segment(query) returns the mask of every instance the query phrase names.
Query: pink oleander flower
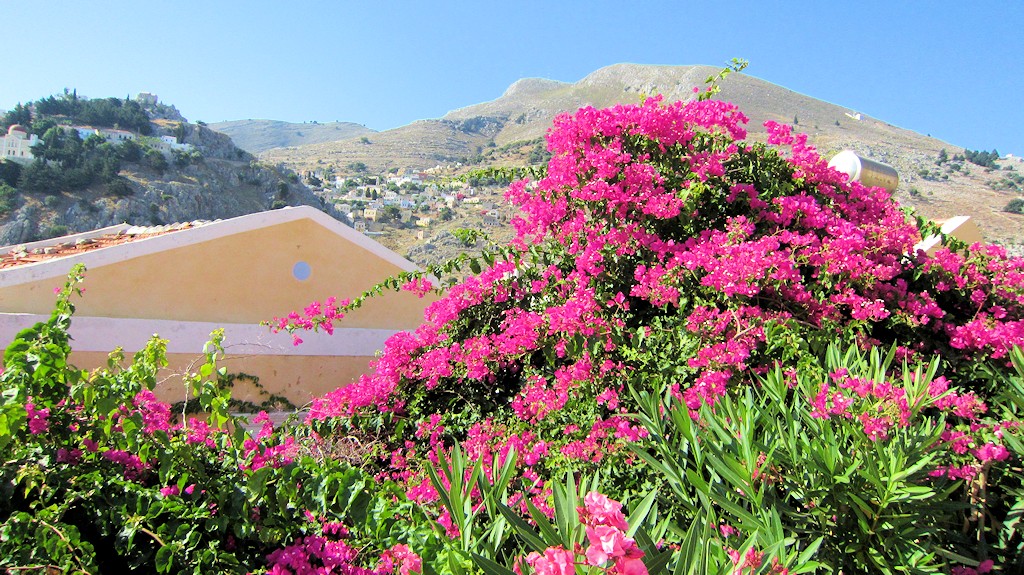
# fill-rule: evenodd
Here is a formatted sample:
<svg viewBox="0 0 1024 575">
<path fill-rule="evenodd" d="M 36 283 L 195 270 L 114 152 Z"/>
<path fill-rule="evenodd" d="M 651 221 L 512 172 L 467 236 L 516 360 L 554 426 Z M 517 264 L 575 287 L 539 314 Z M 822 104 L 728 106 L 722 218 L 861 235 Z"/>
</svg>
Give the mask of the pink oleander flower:
<svg viewBox="0 0 1024 575">
<path fill-rule="evenodd" d="M 978 563 L 980 564 L 976 568 L 963 566 L 952 567 L 951 571 L 951 575 L 979 575 L 991 572 L 994 566 L 994 562 L 990 559 Z"/>
<path fill-rule="evenodd" d="M 750 548 L 745 555 L 741 555 L 739 551 L 730 549 L 727 552 L 734 564 L 733 575 L 742 575 L 746 572 L 753 574 L 762 565 L 764 553 L 753 548 Z"/>
<path fill-rule="evenodd" d="M 617 528 L 603 525 L 586 526 L 586 533 L 589 544 L 585 553 L 588 563 L 593 566 L 607 566 L 610 561 L 618 564 L 623 561 L 639 559 L 645 555 L 638 547 L 633 539 L 627 537 L 623 531 Z"/>
<path fill-rule="evenodd" d="M 536 552 L 532 552 L 526 556 L 526 563 L 533 569 L 536 575 L 575 575 L 575 556 L 572 552 L 559 547 L 550 547 L 545 550 L 543 555 Z"/>
<path fill-rule="evenodd" d="M 621 504 L 598 492 L 589 492 L 584 497 L 584 507 L 578 510 L 581 523 L 592 526 L 602 525 L 625 531 L 629 528 L 624 515 L 621 510 Z"/>
</svg>

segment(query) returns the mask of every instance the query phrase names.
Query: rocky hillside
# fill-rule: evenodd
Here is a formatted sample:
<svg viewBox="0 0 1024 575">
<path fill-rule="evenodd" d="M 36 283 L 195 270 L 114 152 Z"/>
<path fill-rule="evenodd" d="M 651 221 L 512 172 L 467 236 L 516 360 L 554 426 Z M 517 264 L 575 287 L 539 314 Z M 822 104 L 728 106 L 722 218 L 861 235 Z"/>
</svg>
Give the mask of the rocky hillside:
<svg viewBox="0 0 1024 575">
<path fill-rule="evenodd" d="M 288 205 L 309 205 L 323 208 L 323 202 L 289 169 L 258 163 L 251 154 L 237 147 L 229 137 L 205 126 L 169 119 L 165 113 L 156 118 L 152 112 L 148 136 L 137 135 L 137 154 L 127 154 L 115 144 L 100 144 L 99 147 L 113 145 L 119 166 L 115 174 L 104 175 L 106 180 L 81 187 L 60 186 L 35 189 L 25 183 L 25 173 L 33 170 L 32 165 L 21 165 L 21 181 L 0 211 L 0 245 L 11 245 L 123 223 L 156 224 L 228 218 Z M 174 136 L 181 148 L 172 151 L 160 147 L 160 136 Z M 50 162 L 48 169 L 58 177 L 69 168 L 58 162 Z"/>
<path fill-rule="evenodd" d="M 274 148 L 298 146 L 363 137 L 368 137 L 377 132 L 362 125 L 348 122 L 316 123 L 294 123 L 272 120 L 250 119 L 214 123 L 208 124 L 211 129 L 230 136 L 237 146 L 248 152 L 255 154 Z"/>
<path fill-rule="evenodd" d="M 440 119 L 418 121 L 407 126 L 375 134 L 368 142 L 355 138 L 333 142 L 275 149 L 265 152 L 263 158 L 300 170 L 332 168 L 344 174 L 347 166 L 365 164 L 372 173 L 397 168 L 422 169 L 459 162 L 474 167 L 501 163 L 510 157 L 499 152 L 542 137 L 557 114 L 589 105 L 599 107 L 640 101 L 643 97 L 661 93 L 668 101 L 694 97 L 693 88 L 703 86 L 706 78 L 720 69 L 706 66 L 657 66 L 622 64 L 600 69 L 576 83 L 531 78 L 517 81 L 495 100 L 452 111 Z M 801 94 L 745 74 L 733 74 L 721 83 L 721 98 L 736 103 L 750 119 L 751 139 L 763 138 L 763 123 L 768 119 L 795 125 L 796 130 L 807 133 L 811 142 L 827 157 L 845 148 L 894 166 L 902 179 L 896 198 L 928 218 L 942 218 L 960 214 L 974 215 L 987 240 L 1012 245 L 1024 245 L 1024 216 L 1002 211 L 1010 201 L 1021 196 L 1020 178 L 1024 170 L 1018 161 L 1001 161 L 996 169 L 985 169 L 960 160 L 937 165 L 939 151 L 945 149 L 951 158 L 964 152 L 964 148 L 888 124 L 883 120 Z"/>
</svg>

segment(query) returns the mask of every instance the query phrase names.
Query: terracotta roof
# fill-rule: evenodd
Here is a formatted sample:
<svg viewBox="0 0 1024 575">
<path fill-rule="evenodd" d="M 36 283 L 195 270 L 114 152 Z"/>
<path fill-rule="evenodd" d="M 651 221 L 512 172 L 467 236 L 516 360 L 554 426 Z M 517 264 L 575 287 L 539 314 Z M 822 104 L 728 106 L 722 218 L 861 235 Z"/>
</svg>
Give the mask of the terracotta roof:
<svg viewBox="0 0 1024 575">
<path fill-rule="evenodd" d="M 0 248 L 0 270 L 47 260 L 71 256 L 108 247 L 127 243 L 137 240 L 167 234 L 208 224 L 210 221 L 195 221 L 161 226 L 135 226 L 125 225 L 89 232 L 54 238 L 32 243 Z"/>
</svg>

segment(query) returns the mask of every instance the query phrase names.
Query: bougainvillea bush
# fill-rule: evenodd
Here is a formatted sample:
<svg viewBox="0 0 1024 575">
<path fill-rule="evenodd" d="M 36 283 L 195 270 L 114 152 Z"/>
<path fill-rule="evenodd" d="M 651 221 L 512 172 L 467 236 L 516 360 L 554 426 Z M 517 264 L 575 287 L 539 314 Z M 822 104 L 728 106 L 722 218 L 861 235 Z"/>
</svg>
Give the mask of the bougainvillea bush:
<svg viewBox="0 0 1024 575">
<path fill-rule="evenodd" d="M 1024 408 L 1024 263 L 993 246 L 946 243 L 931 256 L 914 248 L 932 229 L 911 219 L 882 191 L 846 181 L 785 125 L 768 123 L 768 143 L 746 143 L 745 118 L 733 105 L 701 97 L 690 103 L 646 102 L 561 116 L 547 137 L 552 156 L 544 178 L 512 184 L 507 198 L 520 209 L 515 240 L 470 263 L 473 273 L 428 307 L 422 327 L 390 338 L 371 374 L 312 403 L 305 425 L 247 432 L 225 412 L 227 393 L 208 380 L 217 371 L 215 346 L 190 386 L 211 419 L 180 421 L 148 394 L 163 356 L 157 341 L 130 366 L 86 373 L 67 366 L 70 283 L 51 321 L 23 334 L 5 354 L 0 444 L 5 454 L 0 487 L 0 569 L 94 572 L 451 573 L 842 573 L 1018 572 L 1024 569 L 1021 413 Z M 343 307 L 328 301 L 280 320 L 277 329 L 327 329 L 364 298 Z M 411 274 L 387 283 L 419 293 L 433 289 L 427 276 Z"/>
<path fill-rule="evenodd" d="M 422 327 L 390 339 L 372 374 L 315 402 L 309 415 L 313 424 L 390 434 L 381 474 L 405 483 L 409 499 L 430 507 L 440 495 L 426 468 L 444 460 L 454 445 L 495 469 L 513 452 L 523 488 L 510 497 L 511 507 L 552 514 L 550 479 L 567 470 L 602 474 L 609 495 L 630 500 L 672 482 L 651 463 L 650 446 L 666 440 L 653 412 L 642 425 L 640 397 L 660 397 L 662 414 L 682 409 L 701 431 L 719 426 L 739 434 L 725 408 L 737 400 L 793 406 L 745 430 L 755 437 L 787 428 L 809 447 L 821 443 L 850 455 L 836 437 L 860 438 L 848 468 L 808 468 L 810 450 L 793 447 L 784 462 L 767 451 L 734 455 L 736 466 L 763 466 L 758 486 L 793 509 L 812 509 L 827 499 L 821 492 L 804 492 L 816 474 L 842 478 L 875 474 L 919 491 L 930 507 L 914 521 L 931 521 L 935 529 L 901 532 L 877 513 L 887 504 L 863 492 L 833 503 L 832 514 L 812 525 L 805 512 L 782 515 L 781 542 L 762 562 L 766 570 L 786 545 L 832 570 L 900 570 L 905 561 L 936 569 L 1004 562 L 1020 565 L 1018 417 L 1019 388 L 1012 387 L 1011 351 L 1024 342 L 1024 261 L 1010 258 L 996 245 L 965 246 L 949 239 L 931 256 L 914 246 L 935 229 L 911 219 L 883 190 L 848 181 L 785 125 L 768 122 L 768 144 L 744 142 L 746 117 L 732 104 L 708 99 L 667 104 L 654 97 L 642 103 L 560 116 L 546 139 L 553 156 L 543 179 L 513 183 L 506 196 L 519 210 L 516 239 L 487 258 L 485 270 L 450 288 L 444 298 L 429 307 Z M 827 357 L 848 349 L 881 349 L 887 368 L 859 374 Z M 661 508 L 687 526 L 700 482 L 680 479 L 689 494 L 664 492 Z M 331 307 L 281 320 L 279 327 L 313 327 L 341 316 L 346 309 Z M 916 541 L 892 567 L 876 534 Z M 930 362 L 936 362 L 928 385 L 901 378 Z M 760 522 L 741 521 L 727 528 L 749 538 Z M 442 504 L 438 520 L 455 536 L 460 528 Z M 431 287 L 425 278 L 413 278 L 404 288 L 420 292 Z M 723 471 L 701 460 L 713 483 L 724 481 Z M 868 534 L 854 544 L 847 540 L 851 526 Z M 716 502 L 718 514 L 739 513 L 729 503 Z M 788 382 L 782 389 L 765 385 L 766 377 Z M 693 441 L 713 441 L 713 435 L 697 432 Z"/>
</svg>

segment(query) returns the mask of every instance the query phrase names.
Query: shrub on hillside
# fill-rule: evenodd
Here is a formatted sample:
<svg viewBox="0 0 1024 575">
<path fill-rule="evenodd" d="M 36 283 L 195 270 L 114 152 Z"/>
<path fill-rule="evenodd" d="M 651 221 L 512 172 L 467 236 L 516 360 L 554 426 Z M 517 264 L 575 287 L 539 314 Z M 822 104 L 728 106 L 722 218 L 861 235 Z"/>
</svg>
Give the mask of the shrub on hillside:
<svg viewBox="0 0 1024 575">
<path fill-rule="evenodd" d="M 1003 211 L 1010 213 L 1019 214 L 1024 214 L 1024 198 L 1015 198 L 1009 202 L 1004 208 Z"/>
</svg>

